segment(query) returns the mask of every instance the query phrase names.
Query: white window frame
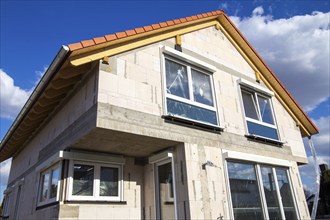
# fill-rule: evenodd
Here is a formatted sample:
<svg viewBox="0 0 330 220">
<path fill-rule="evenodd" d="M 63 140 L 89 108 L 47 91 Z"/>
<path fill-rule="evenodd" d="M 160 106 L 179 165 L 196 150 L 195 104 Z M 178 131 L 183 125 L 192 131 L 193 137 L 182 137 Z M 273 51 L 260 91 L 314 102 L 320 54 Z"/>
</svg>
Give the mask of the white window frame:
<svg viewBox="0 0 330 220">
<path fill-rule="evenodd" d="M 277 123 L 276 117 L 273 105 L 272 98 L 274 95 L 274 93 L 260 86 L 252 84 L 252 83 L 248 81 L 243 79 L 239 79 L 238 82 L 240 84 L 239 88 L 239 92 L 241 101 L 241 105 L 243 112 L 245 124 L 245 128 L 247 135 L 252 135 L 267 139 L 273 140 L 279 142 L 281 141 L 281 139 L 278 128 Z M 271 128 L 276 130 L 276 132 L 278 139 L 275 139 L 267 137 L 257 134 L 253 134 L 249 132 L 247 121 L 263 126 Z M 252 95 L 253 101 L 255 105 L 257 113 L 258 120 L 251 118 L 246 116 L 242 93 L 243 91 Z M 268 100 L 270 105 L 271 112 L 274 123 L 275 124 L 270 124 L 262 121 L 262 120 L 258 98 L 258 96 L 259 96 Z"/>
<path fill-rule="evenodd" d="M 58 201 L 59 199 L 60 182 L 61 176 L 61 167 L 59 163 L 58 162 L 54 164 L 53 164 L 40 172 L 39 172 L 38 176 L 39 180 L 38 183 L 39 183 L 38 187 L 37 202 L 37 206 L 40 206 L 48 204 L 54 202 Z M 50 176 L 48 186 L 47 198 L 43 201 L 40 201 L 40 197 L 42 194 L 43 184 L 42 180 L 43 180 L 42 176 L 46 174 L 49 173 Z M 50 191 L 52 183 L 53 173 L 56 170 L 58 170 L 59 174 L 57 183 L 57 187 L 56 196 L 52 198 L 50 198 Z"/>
<path fill-rule="evenodd" d="M 72 201 L 122 201 L 123 197 L 123 191 L 122 193 L 123 187 L 123 170 L 122 165 L 108 163 L 88 162 L 77 160 L 70 160 L 68 183 L 68 196 L 67 200 Z M 86 196 L 72 195 L 73 189 L 73 180 L 74 164 L 78 164 L 89 165 L 94 167 L 93 193 L 93 195 L 91 196 Z M 99 195 L 100 189 L 100 173 L 101 167 L 105 167 L 114 168 L 118 169 L 118 196 L 101 196 Z"/>
<path fill-rule="evenodd" d="M 282 168 L 286 169 L 286 172 L 291 192 L 292 196 L 293 203 L 295 214 L 299 220 L 300 215 L 297 203 L 296 193 L 294 189 L 290 171 L 292 165 L 289 161 L 270 157 L 260 156 L 257 155 L 238 152 L 233 151 L 223 150 L 222 156 L 223 158 L 224 164 L 227 193 L 228 198 L 229 202 L 230 212 L 231 219 L 234 219 L 234 211 L 232 202 L 230 185 L 229 174 L 227 163 L 228 161 L 240 163 L 247 163 L 253 165 L 255 169 L 256 178 L 260 194 L 260 199 L 264 218 L 269 219 L 266 199 L 264 193 L 260 167 L 264 165 L 270 167 L 271 167 L 274 178 L 276 189 L 277 196 L 280 201 L 279 202 L 280 210 L 282 219 L 285 220 L 285 216 L 281 196 L 279 190 L 275 168 Z"/>
<path fill-rule="evenodd" d="M 9 217 L 10 215 L 10 211 L 11 203 L 10 205 L 12 198 L 13 194 L 12 192 L 12 188 L 8 188 L 4 193 L 5 194 L 4 198 L 4 202 L 3 206 L 2 215 L 4 217 Z"/>
<path fill-rule="evenodd" d="M 174 162 L 173 153 L 170 151 L 166 151 L 149 157 L 149 164 L 153 164 L 154 172 L 154 177 L 155 195 L 154 200 L 155 207 L 156 219 L 160 219 L 159 204 L 159 200 L 160 200 L 159 196 L 159 192 L 158 171 L 158 166 L 168 163 L 171 163 L 172 168 L 173 186 L 173 197 L 170 197 L 169 191 L 168 189 L 168 194 L 166 194 L 166 199 L 170 202 L 174 202 L 175 219 L 179 218 L 178 217 L 177 208 L 176 181 L 176 175 L 174 166 Z"/>
<path fill-rule="evenodd" d="M 210 125 L 214 127 L 219 127 L 220 123 L 219 116 L 217 108 L 217 102 L 213 78 L 213 74 L 217 69 L 213 66 L 186 54 L 179 52 L 171 48 L 165 46 L 161 48 L 161 49 L 163 78 L 162 77 L 163 83 L 163 89 L 164 93 L 163 97 L 164 115 L 170 115 L 174 117 L 180 118 L 194 122 L 198 122 L 198 123 Z M 189 93 L 189 99 L 187 99 L 167 93 L 166 84 L 166 72 L 165 61 L 166 59 L 184 66 L 187 68 L 187 72 Z M 216 115 L 216 125 L 209 123 L 192 119 L 191 118 L 174 115 L 170 114 L 167 110 L 167 98 L 193 106 L 195 106 L 207 110 L 213 111 Z M 209 76 L 213 102 L 213 106 L 208 105 L 194 101 L 193 88 L 193 83 L 191 73 L 191 69 L 194 69 L 201 73 Z"/>
</svg>

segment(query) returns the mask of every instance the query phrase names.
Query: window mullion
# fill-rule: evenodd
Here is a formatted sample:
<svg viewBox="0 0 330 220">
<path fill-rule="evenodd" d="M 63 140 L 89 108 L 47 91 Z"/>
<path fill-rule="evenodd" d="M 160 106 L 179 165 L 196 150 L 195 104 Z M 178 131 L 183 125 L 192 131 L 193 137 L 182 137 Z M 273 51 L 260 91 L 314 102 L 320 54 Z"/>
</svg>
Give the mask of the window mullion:
<svg viewBox="0 0 330 220">
<path fill-rule="evenodd" d="M 279 188 L 278 181 L 276 173 L 275 168 L 272 168 L 272 171 L 274 179 L 275 186 L 278 199 L 278 203 L 279 203 L 281 215 L 282 219 L 284 220 L 286 219 L 285 216 L 284 210 L 282 202 L 282 199 Z"/>
<path fill-rule="evenodd" d="M 193 88 L 192 81 L 191 68 L 190 66 L 186 66 L 187 68 L 188 80 L 189 96 L 189 100 L 194 101 Z"/>
<path fill-rule="evenodd" d="M 257 95 L 258 97 L 257 93 L 253 93 L 254 98 L 256 106 L 256 108 L 259 120 L 260 121 L 262 122 L 262 118 L 261 114 L 260 107 L 258 99 Z"/>
<path fill-rule="evenodd" d="M 51 168 L 49 172 L 50 173 L 49 178 L 50 176 L 48 186 L 47 199 L 45 200 L 49 200 L 50 199 L 50 195 L 52 182 L 53 175 L 53 171 Z"/>
<path fill-rule="evenodd" d="M 100 194 L 100 172 L 101 166 L 99 165 L 94 165 L 94 184 L 93 188 L 94 188 L 93 192 L 93 196 L 94 198 L 98 198 Z"/>
<path fill-rule="evenodd" d="M 261 194 L 260 197 L 261 195 L 261 201 L 263 210 L 263 214 L 265 219 L 269 219 L 269 217 L 267 203 L 264 191 L 264 188 L 262 179 L 260 166 L 258 163 L 256 166 L 257 181 L 259 186 L 259 190 Z"/>
</svg>

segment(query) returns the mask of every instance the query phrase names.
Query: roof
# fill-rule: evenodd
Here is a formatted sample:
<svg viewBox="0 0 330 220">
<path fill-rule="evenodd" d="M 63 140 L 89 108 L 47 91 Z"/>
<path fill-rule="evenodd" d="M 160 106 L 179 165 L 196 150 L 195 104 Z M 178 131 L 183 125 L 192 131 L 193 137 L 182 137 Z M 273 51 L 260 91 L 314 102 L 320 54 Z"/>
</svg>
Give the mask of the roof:
<svg viewBox="0 0 330 220">
<path fill-rule="evenodd" d="M 124 31 L 74 43 L 62 47 L 43 77 L 0 144 L 0 162 L 18 153 L 25 145 L 42 127 L 61 104 L 68 95 L 75 87 L 83 77 L 86 72 L 92 68 L 92 62 L 127 51 L 150 44 L 208 27 L 215 26 L 222 31 L 256 72 L 261 79 L 275 94 L 275 95 L 299 126 L 303 136 L 310 136 L 319 132 L 315 125 L 272 71 L 229 18 L 222 10 L 219 10 L 182 18 Z"/>
</svg>

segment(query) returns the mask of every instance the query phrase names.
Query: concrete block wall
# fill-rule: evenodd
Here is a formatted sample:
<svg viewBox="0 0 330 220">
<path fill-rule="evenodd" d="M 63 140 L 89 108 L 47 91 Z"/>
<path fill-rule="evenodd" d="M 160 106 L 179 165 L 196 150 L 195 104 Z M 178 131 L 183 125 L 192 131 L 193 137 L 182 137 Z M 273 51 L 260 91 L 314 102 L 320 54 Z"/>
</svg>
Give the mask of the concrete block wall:
<svg viewBox="0 0 330 220">
<path fill-rule="evenodd" d="M 189 202 L 191 219 L 216 219 L 220 217 L 226 219 L 230 219 L 229 213 L 227 192 L 225 187 L 226 183 L 224 176 L 222 156 L 221 148 L 214 146 L 204 146 L 200 144 L 189 143 L 185 143 L 185 149 L 187 173 L 187 180 L 189 196 Z M 214 166 L 207 166 L 203 167 L 203 163 L 208 161 L 211 161 Z"/>
<path fill-rule="evenodd" d="M 306 153 L 301 135 L 299 126 L 297 126 L 297 124 L 289 114 L 286 110 L 276 98 L 272 98 L 274 109 L 276 115 L 275 116 L 277 121 L 278 129 L 280 136 L 283 141 L 287 142 L 286 146 L 287 145 L 291 147 L 292 154 L 297 157 L 306 158 Z"/>
<path fill-rule="evenodd" d="M 299 211 L 298 216 L 300 216 L 300 219 L 310 219 L 310 216 L 307 203 L 306 200 L 302 182 L 300 176 L 298 167 L 296 163 L 295 162 L 291 162 L 291 166 L 292 166 L 290 170 L 291 178 L 293 187 L 293 191 L 295 195 L 296 203 L 297 207 Z"/>
<path fill-rule="evenodd" d="M 35 171 L 35 167 L 43 161 L 38 161 L 40 151 L 48 145 L 70 125 L 93 105 L 95 101 L 95 77 L 89 77 L 84 84 L 80 86 L 76 92 L 72 94 L 70 100 L 66 102 L 63 108 L 59 109 L 42 128 L 22 149 L 20 153 L 15 156 L 12 161 L 11 171 L 9 177 L 8 186 L 15 184 L 18 180 L 24 179 L 22 183 L 22 188 L 19 200 L 19 208 L 17 214 L 17 218 L 21 217 L 35 219 L 45 219 L 45 215 L 50 216 L 54 216 L 58 211 L 58 207 L 52 207 L 36 212 L 38 181 L 38 175 L 40 174 Z M 13 196 L 11 200 L 10 206 L 14 209 L 17 200 L 17 196 Z M 93 70 L 93 75 L 96 76 L 96 69 Z M 46 159 L 51 156 L 49 154 Z"/>
<path fill-rule="evenodd" d="M 98 102 L 111 104 L 117 106 L 144 112 L 155 115 L 161 115 L 163 112 L 162 105 L 163 101 L 162 88 L 161 60 L 159 48 L 161 44 L 157 43 L 152 45 L 127 52 L 116 56 L 110 57 L 109 66 L 101 63 L 99 75 L 99 83 Z M 175 40 L 172 39 L 162 42 L 162 44 L 173 44 Z"/>
</svg>

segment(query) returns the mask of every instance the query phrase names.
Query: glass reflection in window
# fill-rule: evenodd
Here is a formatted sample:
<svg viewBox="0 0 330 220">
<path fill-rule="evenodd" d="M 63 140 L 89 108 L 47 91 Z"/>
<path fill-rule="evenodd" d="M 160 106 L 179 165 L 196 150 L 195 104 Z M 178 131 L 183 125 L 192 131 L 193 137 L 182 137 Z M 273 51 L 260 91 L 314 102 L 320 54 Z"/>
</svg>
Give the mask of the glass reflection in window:
<svg viewBox="0 0 330 220">
<path fill-rule="evenodd" d="M 166 85 L 167 93 L 175 95 L 184 98 L 189 99 L 188 79 L 186 67 L 180 64 L 167 59 L 165 60 L 166 70 Z"/>
<path fill-rule="evenodd" d="M 79 164 L 75 164 L 74 166 L 73 183 L 73 190 L 72 195 L 85 196 L 91 196 L 93 195 L 93 191 L 94 171 L 94 166 L 88 165 Z"/>
<path fill-rule="evenodd" d="M 254 165 L 234 162 L 228 162 L 227 164 L 228 168 L 231 196 L 235 220 L 259 220 L 263 219 L 263 216 L 259 190 Z"/>
<path fill-rule="evenodd" d="M 101 167 L 100 180 L 100 196 L 118 196 L 118 168 L 105 167 Z"/>
</svg>

